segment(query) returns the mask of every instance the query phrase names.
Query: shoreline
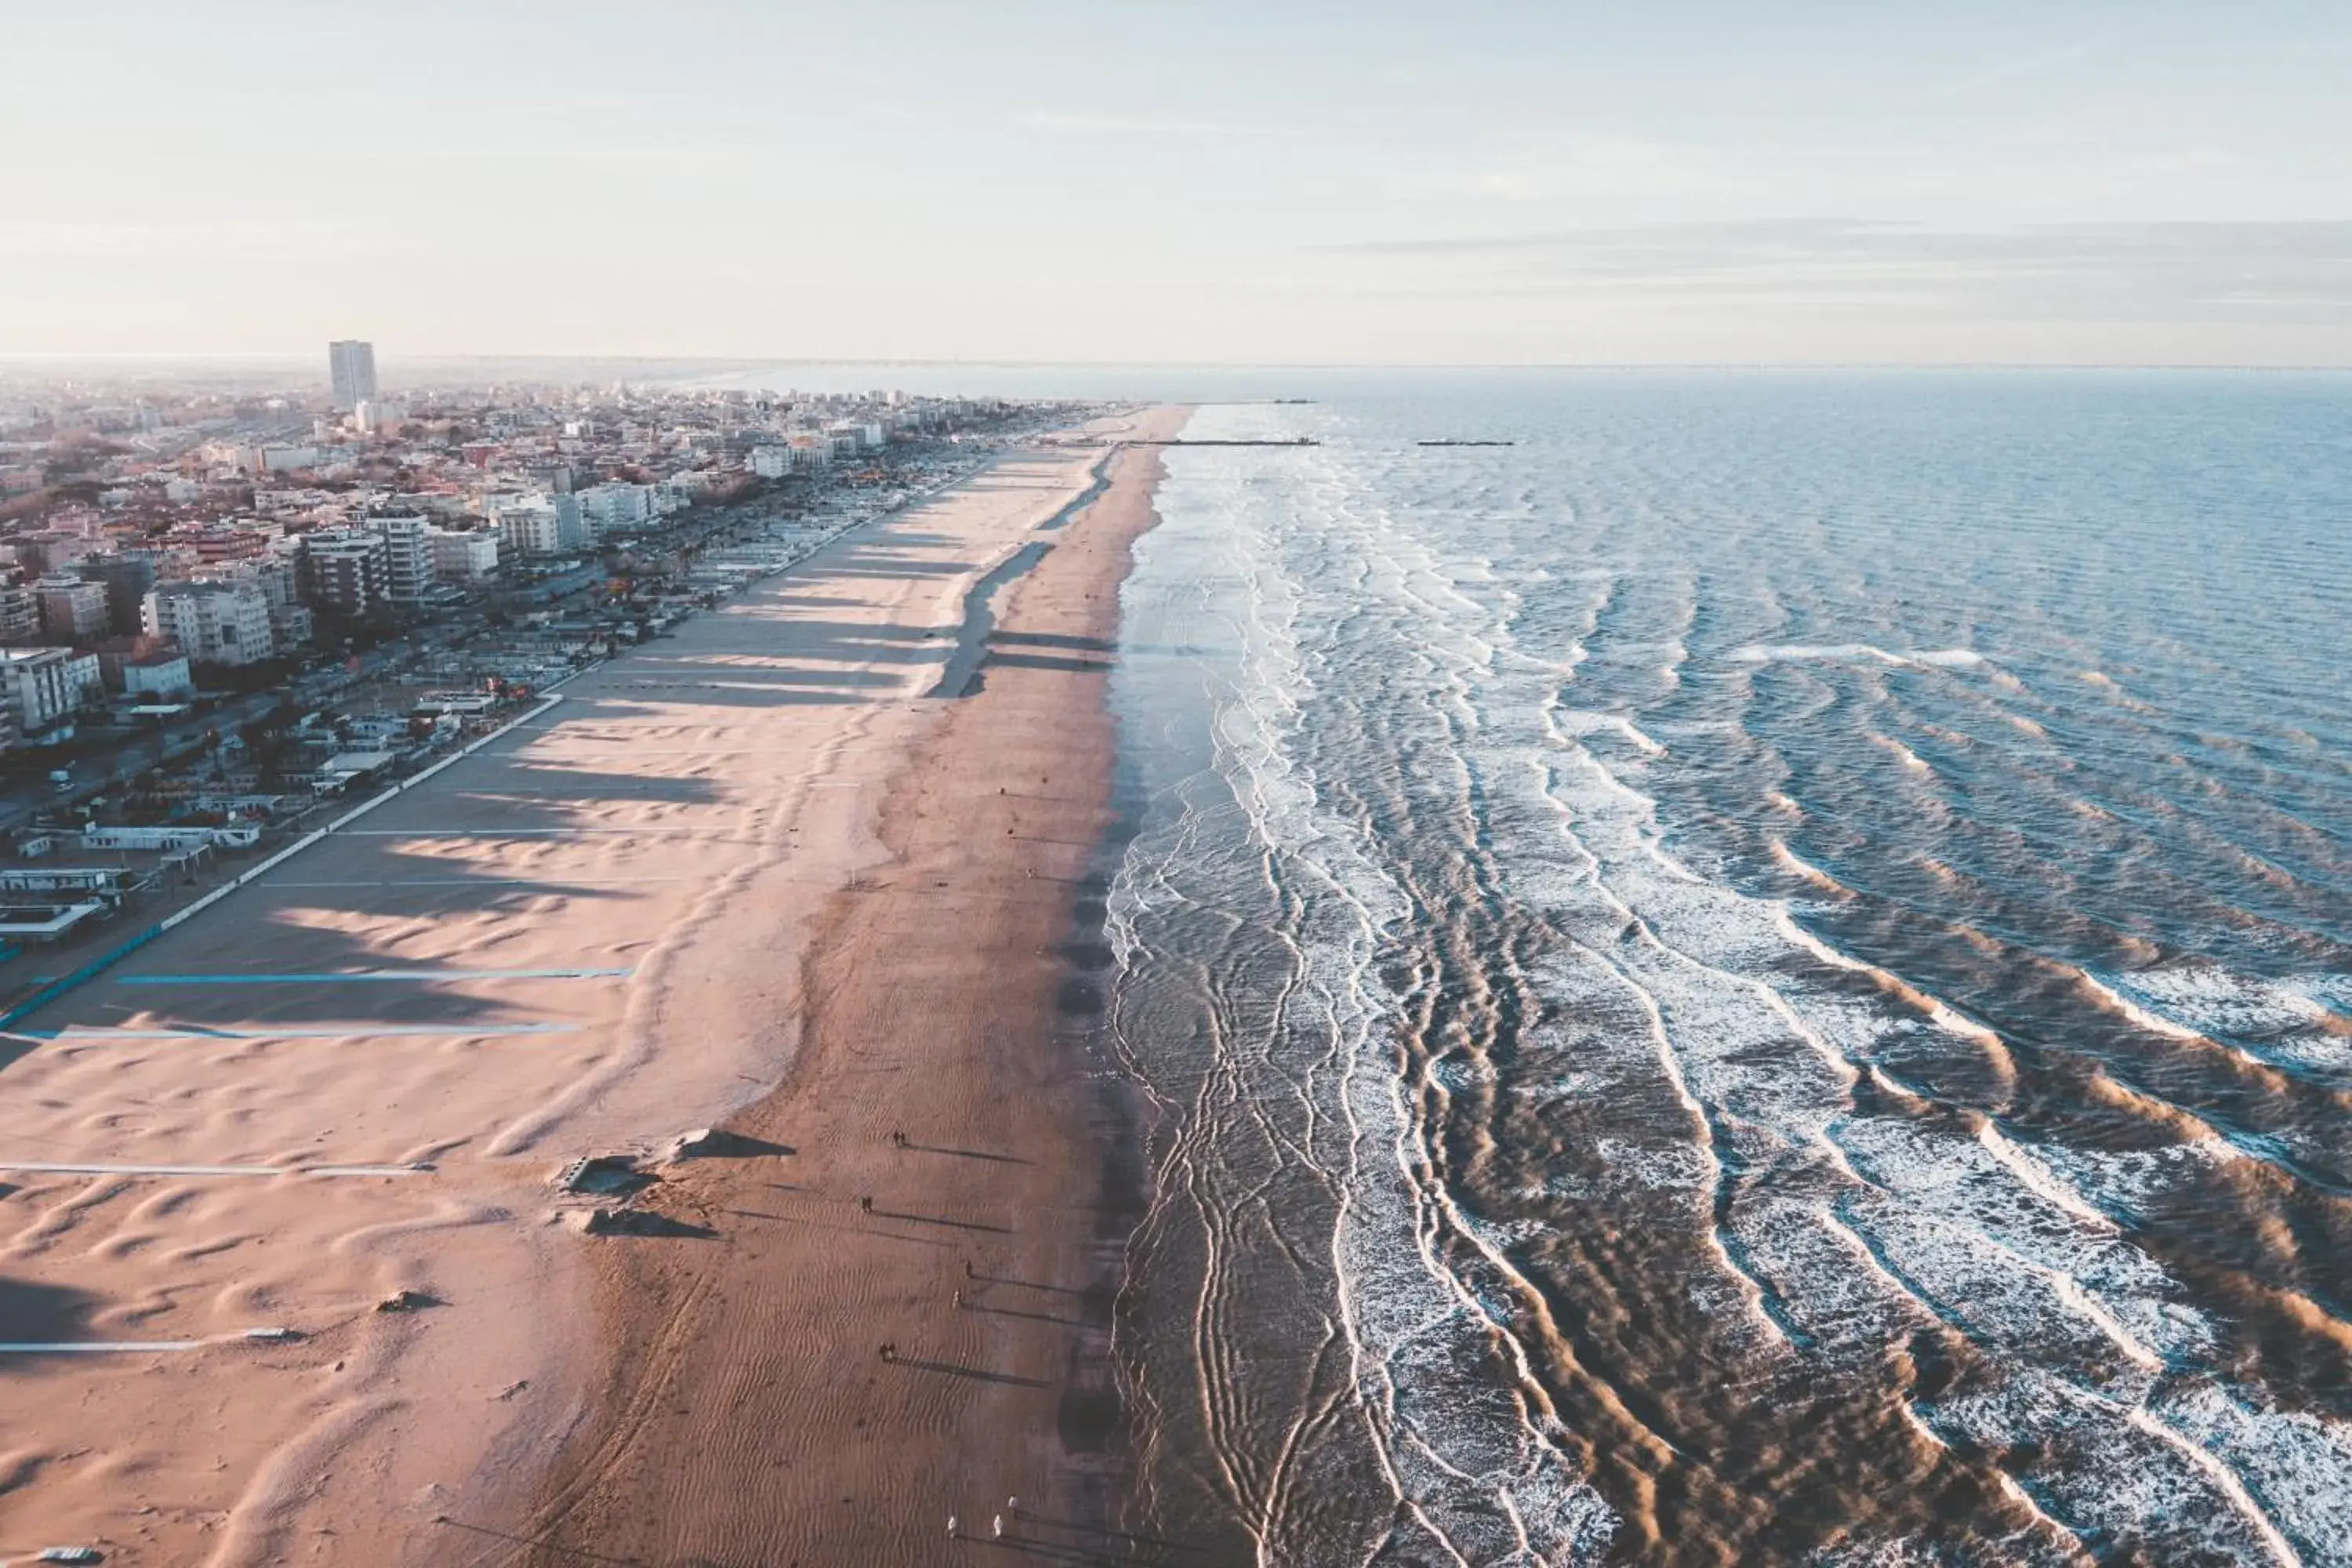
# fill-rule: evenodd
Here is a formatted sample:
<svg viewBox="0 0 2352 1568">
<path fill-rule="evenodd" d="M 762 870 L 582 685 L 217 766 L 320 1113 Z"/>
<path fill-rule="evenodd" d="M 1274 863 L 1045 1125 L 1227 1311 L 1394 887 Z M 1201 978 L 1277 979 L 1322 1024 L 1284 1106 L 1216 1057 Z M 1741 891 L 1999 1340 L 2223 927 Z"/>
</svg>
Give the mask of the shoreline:
<svg viewBox="0 0 2352 1568">
<path fill-rule="evenodd" d="M 643 1561 L 885 1562 L 953 1558 L 946 1520 L 990 1545 L 1097 1546 L 1121 1520 L 1130 1458 L 1109 1336 L 1129 1229 L 1140 1212 L 1139 1121 L 1097 1047 L 1099 925 L 1116 740 L 1104 694 L 1131 543 L 1156 521 L 1157 453 L 1125 446 L 1091 486 L 978 582 L 965 608 L 990 645 L 912 758 L 893 781 L 875 828 L 887 857 L 831 899 L 802 961 L 804 1038 L 783 1083 L 721 1125 L 760 1157 L 689 1163 L 656 1189 L 659 1212 L 724 1237 L 704 1252 L 619 1248 L 601 1258 L 603 1321 L 613 1339 L 598 1409 L 568 1448 L 515 1561 L 560 1565 L 585 1552 Z M 997 1542 L 992 1523 L 1014 1496 L 1024 1503 Z M 1001 587 L 988 580 L 1035 552 Z M 1147 416 L 1172 428 L 1185 410 Z"/>
</svg>

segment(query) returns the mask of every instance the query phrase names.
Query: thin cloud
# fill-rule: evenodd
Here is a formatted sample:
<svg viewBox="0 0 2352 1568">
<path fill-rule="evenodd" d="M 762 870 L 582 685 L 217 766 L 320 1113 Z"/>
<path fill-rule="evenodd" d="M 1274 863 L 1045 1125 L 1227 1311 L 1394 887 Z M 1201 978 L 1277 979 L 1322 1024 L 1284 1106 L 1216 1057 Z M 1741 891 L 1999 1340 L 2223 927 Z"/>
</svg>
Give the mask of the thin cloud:
<svg viewBox="0 0 2352 1568">
<path fill-rule="evenodd" d="M 1254 123 L 1078 111 L 1033 110 L 1019 116 L 1019 122 L 1028 128 L 1050 132 L 1086 134 L 1120 134 L 1198 139 L 1249 139 L 1294 137 L 1301 133 L 1292 129 Z"/>
<path fill-rule="evenodd" d="M 2091 35 L 2061 46 L 2016 58 L 1926 90 L 1921 96 L 1931 101 L 1961 96 L 2084 58 L 2120 36 L 2110 32 Z"/>
<path fill-rule="evenodd" d="M 1415 286 L 1457 292 L 1701 296 L 1823 306 L 1926 306 L 2042 318 L 2352 320 L 2352 221 L 2088 223 L 1960 232 L 1913 225 L 1822 219 L 1585 229 L 1452 239 L 1378 242 L 1335 248 L 1371 265 L 1408 274 Z"/>
<path fill-rule="evenodd" d="M 306 220 L 204 221 L 200 222 L 0 220 L 0 258 L 17 259 L 112 260 L 130 259 L 328 262 L 425 248 L 415 234 L 371 226 Z"/>
</svg>

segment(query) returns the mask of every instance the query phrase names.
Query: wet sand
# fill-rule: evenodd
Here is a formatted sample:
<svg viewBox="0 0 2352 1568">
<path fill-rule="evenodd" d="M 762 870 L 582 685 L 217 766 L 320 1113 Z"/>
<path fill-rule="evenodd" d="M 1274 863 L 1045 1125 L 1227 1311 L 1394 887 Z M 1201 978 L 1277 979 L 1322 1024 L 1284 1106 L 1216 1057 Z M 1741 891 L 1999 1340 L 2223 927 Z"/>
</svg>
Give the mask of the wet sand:
<svg viewBox="0 0 2352 1568">
<path fill-rule="evenodd" d="M 1129 452 L 1103 500 L 1063 531 L 1038 529 L 1088 486 L 1100 448 L 1013 454 L 975 480 L 864 530 L 667 638 L 571 682 L 544 714 L 241 891 L 30 1021 L 60 1040 L 13 1045 L 0 1084 L 5 1160 L 206 1170 L 1 1173 L 0 1340 L 171 1343 L 171 1350 L 0 1357 L 0 1558 L 68 1541 L 104 1543 L 111 1563 L 464 1563 L 520 1561 L 540 1534 L 624 1561 L 904 1561 L 946 1518 L 1019 1492 L 1040 1512 L 1085 1507 L 1109 1438 L 1099 1342 L 1116 1245 L 1092 1088 L 1062 1037 L 1066 930 L 1103 816 L 1109 739 L 1099 692 L 1127 538 L 1149 521 L 1150 453 Z M 745 1136 L 730 1155 L 677 1165 L 644 1202 L 677 1220 L 667 1235 L 586 1236 L 555 1222 L 557 1165 L 719 1121 Z M 1055 547 L 998 594 L 995 635 L 971 696 L 936 699 L 977 584 L 1039 541 Z"/>
</svg>

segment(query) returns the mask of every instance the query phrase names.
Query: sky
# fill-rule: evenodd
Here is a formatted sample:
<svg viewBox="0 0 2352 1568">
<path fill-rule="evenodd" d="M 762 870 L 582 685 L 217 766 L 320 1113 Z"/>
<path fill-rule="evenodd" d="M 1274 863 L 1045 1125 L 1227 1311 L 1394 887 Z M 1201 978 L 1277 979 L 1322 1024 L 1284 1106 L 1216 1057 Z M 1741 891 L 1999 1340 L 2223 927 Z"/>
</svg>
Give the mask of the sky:
<svg viewBox="0 0 2352 1568">
<path fill-rule="evenodd" d="M 2352 363 L 2352 4 L 1717 3 L 1028 3 L 405 0 L 401 4 L 0 0 L 0 354 L 310 354 L 330 337 L 368 337 L 385 359 L 465 354 L 1235 363 Z"/>
</svg>

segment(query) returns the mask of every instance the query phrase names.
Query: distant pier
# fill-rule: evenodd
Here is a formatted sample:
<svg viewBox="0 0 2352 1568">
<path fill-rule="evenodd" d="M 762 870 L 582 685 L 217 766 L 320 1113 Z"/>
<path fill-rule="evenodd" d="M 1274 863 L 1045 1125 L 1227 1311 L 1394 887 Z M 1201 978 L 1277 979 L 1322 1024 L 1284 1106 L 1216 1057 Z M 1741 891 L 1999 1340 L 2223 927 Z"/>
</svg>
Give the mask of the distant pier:
<svg viewBox="0 0 2352 1568">
<path fill-rule="evenodd" d="M 1320 446 L 1320 441 L 1311 437 L 1282 439 L 1150 439 L 1132 441 L 1129 445 L 1147 447 L 1290 447 Z"/>
</svg>

